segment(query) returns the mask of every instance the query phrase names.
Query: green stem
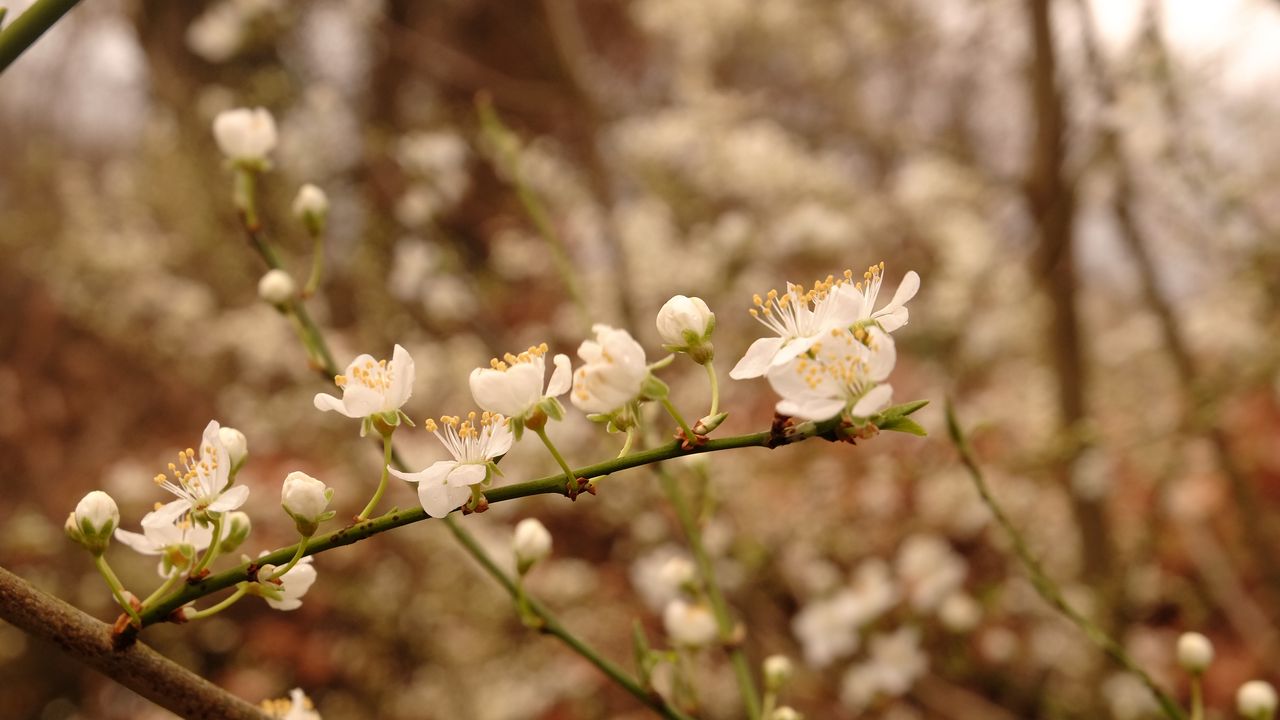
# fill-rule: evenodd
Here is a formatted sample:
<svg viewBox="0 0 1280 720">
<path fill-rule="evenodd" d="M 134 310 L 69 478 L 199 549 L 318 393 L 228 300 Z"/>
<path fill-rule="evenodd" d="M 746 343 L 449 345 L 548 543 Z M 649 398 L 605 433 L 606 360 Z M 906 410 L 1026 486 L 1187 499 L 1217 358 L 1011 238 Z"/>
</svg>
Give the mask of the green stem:
<svg viewBox="0 0 1280 720">
<path fill-rule="evenodd" d="M 220 602 L 205 609 L 191 613 L 186 616 L 187 620 L 190 621 L 205 618 L 220 612 L 230 607 L 245 595 L 247 591 L 245 587 L 240 587 L 231 595 Z"/>
<path fill-rule="evenodd" d="M 709 380 L 711 396 L 711 400 L 710 409 L 707 415 L 712 416 L 718 414 L 719 402 L 719 387 L 717 374 L 714 367 L 714 361 L 708 360 L 704 365 Z"/>
<path fill-rule="evenodd" d="M 184 575 L 179 571 L 175 571 L 158 587 L 145 599 L 140 603 L 144 608 L 154 602 L 160 597 L 170 590 L 173 586 Z"/>
<path fill-rule="evenodd" d="M 520 159 L 514 147 L 514 134 L 504 126 L 492 104 L 487 98 L 481 98 L 477 103 L 482 129 L 498 152 L 501 169 L 509 178 L 525 211 L 550 249 L 553 262 L 575 306 L 583 319 L 584 326 L 590 326 L 590 311 L 565 244 L 555 229 L 548 212 L 537 195 L 524 179 L 520 171 Z"/>
<path fill-rule="evenodd" d="M 574 469 L 574 477 L 591 479 L 679 457 L 754 447 L 773 449 L 832 432 L 840 420 L 834 420 L 811 425 L 803 432 L 792 435 L 781 435 L 768 431 L 713 439 L 692 449 L 684 449 L 678 440 L 653 448 L 632 452 L 625 456 Z M 313 555 L 353 543 L 390 530 L 429 519 L 425 511 L 419 507 L 390 512 L 311 539 L 304 554 Z M 177 607 L 249 579 L 250 563 L 244 563 L 237 567 L 182 586 L 178 591 L 142 613 L 145 626 L 164 620 Z M 567 495 L 563 472 L 558 472 L 538 479 L 488 489 L 485 494 L 489 504 L 542 494 Z M 294 545 L 273 551 L 254 561 L 255 566 L 284 563 L 297 551 Z"/>
<path fill-rule="evenodd" d="M 297 545 L 296 552 L 287 564 L 273 571 L 267 580 L 272 580 L 280 578 L 288 572 L 304 557 L 309 538 L 307 537 L 302 537 Z"/>
<path fill-rule="evenodd" d="M 1025 540 L 992 494 L 970 446 L 955 416 L 952 404 L 947 402 L 946 418 L 951 438 L 978 492 L 1000 527 L 1010 540 L 1016 555 L 1040 596 L 1076 626 L 1096 645 L 1123 668 L 1139 678 L 1156 701 L 1165 716 L 1172 720 L 1185 720 L 1185 715 L 1178 704 L 1128 655 L 1122 646 L 1101 628 L 1070 605 L 1059 587 L 1046 573 L 1036 557 L 1032 554 Z"/>
<path fill-rule="evenodd" d="M 138 612 L 124 595 L 124 588 L 103 555 L 95 555 L 94 560 L 95 566 L 110 588 L 116 600 L 133 622 L 134 626 L 139 627 L 143 626 L 143 621 Z"/>
<path fill-rule="evenodd" d="M 633 427 L 627 429 L 625 441 L 623 446 L 616 457 L 620 458 L 628 454 L 633 446 L 636 434 L 636 429 Z"/>
<path fill-rule="evenodd" d="M 324 237 L 322 233 L 316 233 L 314 236 L 312 266 L 310 274 L 302 292 L 302 297 L 305 298 L 312 296 L 318 289 L 322 280 L 324 265 Z"/>
<path fill-rule="evenodd" d="M 672 708 L 658 695 L 647 690 L 619 666 L 604 657 L 562 625 L 550 611 L 531 598 L 526 598 L 528 610 L 542 622 L 541 631 L 555 637 L 568 646 L 641 702 L 665 718 L 676 720 L 688 720 L 687 716 Z M 513 597 L 519 599 L 521 592 L 518 583 L 497 565 L 476 540 L 452 515 L 441 520 L 472 558 Z"/>
<path fill-rule="evenodd" d="M 564 472 L 566 485 L 576 484 L 576 477 L 565 459 L 552 442 L 548 436 L 543 426 L 534 430 L 538 436 Z"/>
<path fill-rule="evenodd" d="M 223 517 L 221 513 L 212 515 L 213 529 L 211 543 L 198 563 L 189 573 L 189 577 L 194 578 L 199 578 L 201 572 L 205 570 L 212 561 L 218 555 L 222 537 L 222 527 Z"/>
<path fill-rule="evenodd" d="M 0 32 L 0 74 L 6 69 L 25 51 L 33 44 L 63 16 L 78 4 L 79 0 L 38 0 Z"/>
<path fill-rule="evenodd" d="M 1191 707 L 1190 720 L 1204 720 L 1204 713 L 1200 674 L 1193 674 L 1191 680 Z"/>
<path fill-rule="evenodd" d="M 391 439 L 391 433 L 382 434 L 384 450 L 384 462 L 378 487 L 368 504 L 355 519 L 357 523 L 367 519 L 380 501 L 387 487 L 393 449 Z"/>
<path fill-rule="evenodd" d="M 712 560 L 703 543 L 698 522 L 678 482 L 664 467 L 657 465 L 654 469 L 659 476 L 664 491 L 672 502 L 695 559 L 700 577 L 715 617 L 721 640 L 728 651 L 737 679 L 744 707 L 750 720 L 760 720 L 761 710 L 749 662 L 734 636 L 735 628 L 727 603 L 717 581 Z"/>
<path fill-rule="evenodd" d="M 669 397 L 664 396 L 660 399 L 660 403 L 664 408 L 679 425 L 685 435 L 685 439 L 692 443 L 695 437 L 693 432 L 686 421 L 670 401 Z"/>
</svg>

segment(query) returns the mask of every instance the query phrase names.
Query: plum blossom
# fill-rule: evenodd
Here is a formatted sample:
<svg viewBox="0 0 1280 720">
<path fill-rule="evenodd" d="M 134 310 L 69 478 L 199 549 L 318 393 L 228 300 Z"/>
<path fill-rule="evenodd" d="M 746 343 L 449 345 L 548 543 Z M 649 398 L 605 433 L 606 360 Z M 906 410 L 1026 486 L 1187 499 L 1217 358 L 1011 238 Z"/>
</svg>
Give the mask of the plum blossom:
<svg viewBox="0 0 1280 720">
<path fill-rule="evenodd" d="M 920 631 L 912 627 L 903 627 L 893 632 L 874 635 L 870 641 L 870 657 L 867 662 L 854 666 L 846 673 L 842 688 L 842 700 L 847 706 L 856 711 L 864 709 L 880 694 L 896 697 L 905 694 L 918 679 L 924 675 L 928 667 L 928 656 L 920 649 Z"/>
<path fill-rule="evenodd" d="M 263 565 L 258 571 L 259 582 L 248 584 L 248 591 L 261 597 L 274 609 L 285 611 L 297 609 L 302 603 L 301 598 L 306 594 L 317 578 L 317 572 L 313 565 L 313 557 L 303 557 L 299 562 L 278 578 L 271 577 L 277 567 L 270 564 Z"/>
<path fill-rule="evenodd" d="M 788 283 L 785 294 L 771 289 L 763 298 L 757 294 L 753 299 L 755 306 L 748 312 L 758 321 L 778 336 L 757 339 L 730 372 L 730 378 L 742 380 L 763 376 L 774 367 L 783 366 L 808 351 L 833 329 L 850 327 L 857 319 L 861 308 L 857 298 L 847 293 L 833 292 L 852 281 L 852 271 L 847 270 L 839 280 L 832 275 L 821 281 L 816 281 L 811 289 L 806 290 L 805 286 Z"/>
<path fill-rule="evenodd" d="M 120 516 L 117 504 L 111 496 L 100 490 L 93 490 L 82 498 L 68 518 L 66 524 L 66 532 L 72 540 L 79 543 L 95 555 L 101 555 L 107 548 L 113 531 L 119 524 Z"/>
<path fill-rule="evenodd" d="M 677 645 L 687 647 L 700 647 L 708 645 L 716 639 L 718 629 L 716 620 L 711 610 L 702 602 L 689 602 L 678 597 L 667 605 L 663 613 L 663 624 L 668 636 Z"/>
<path fill-rule="evenodd" d="M 314 406 L 321 411 L 336 411 L 348 417 L 362 419 L 361 436 L 366 435 L 375 417 L 392 426 L 398 425 L 401 419 L 407 420 L 401 409 L 411 395 L 415 374 L 414 361 L 407 351 L 397 343 L 394 348 L 391 361 L 375 360 L 371 355 L 363 354 L 357 357 L 348 365 L 344 374 L 335 377 L 335 384 L 343 390 L 341 398 L 322 393 L 315 395 Z"/>
<path fill-rule="evenodd" d="M 715 315 L 701 298 L 676 295 L 667 301 L 660 310 L 655 321 L 657 331 L 665 344 L 666 349 L 676 352 L 686 352 L 697 362 L 703 364 L 711 359 L 714 353 L 710 340 L 715 327 Z"/>
<path fill-rule="evenodd" d="M 215 139 L 221 151 L 233 162 L 262 166 L 266 163 L 266 156 L 275 148 L 278 139 L 275 121 L 270 112 L 262 108 L 239 108 L 219 113 L 214 122 L 213 129 Z"/>
<path fill-rule="evenodd" d="M 391 468 L 390 473 L 405 481 L 418 483 L 418 495 L 423 508 L 433 518 L 443 518 L 471 497 L 472 487 L 484 482 L 489 478 L 494 459 L 507 453 L 513 443 L 513 436 L 504 416 L 485 412 L 478 417 L 474 411 L 464 420 L 457 416 L 443 416 L 438 424 L 429 418 L 424 426 L 438 438 L 454 459 L 439 461 L 421 471 L 410 473 Z"/>
<path fill-rule="evenodd" d="M 301 688 L 296 688 L 290 691 L 290 698 L 264 700 L 261 705 L 264 712 L 270 717 L 282 720 L 321 720 L 321 715 L 315 710 L 312 702 Z"/>
<path fill-rule="evenodd" d="M 813 667 L 823 667 L 838 659 L 854 652 L 860 644 L 859 630 L 882 615 L 898 602 L 900 596 L 886 563 L 878 559 L 865 561 L 857 569 L 852 586 L 843 589 L 831 596 L 807 605 L 793 620 L 792 629 L 802 645 L 806 662 Z"/>
<path fill-rule="evenodd" d="M 553 357 L 554 370 L 544 389 L 545 361 L 548 345 L 543 343 L 517 355 L 508 353 L 500 360 L 495 358 L 490 361 L 490 367 L 473 369 L 469 379 L 470 389 L 477 404 L 483 409 L 509 418 L 517 440 L 520 436 L 526 423 L 539 410 L 557 420 L 563 417 L 563 408 L 556 398 L 568 391 L 572 380 L 570 361 L 566 355 L 558 354 Z"/>
<path fill-rule="evenodd" d="M 211 421 L 204 430 L 199 457 L 191 447 L 179 453 L 178 462 L 169 464 L 168 469 L 172 479 L 163 474 L 155 475 L 156 484 L 180 498 L 158 508 L 154 513 L 156 524 L 173 523 L 183 514 L 189 512 L 197 518 L 210 512 L 226 512 L 239 509 L 250 495 L 248 486 L 229 486 L 231 465 L 230 456 L 222 441 L 218 421 Z"/>
<path fill-rule="evenodd" d="M 649 375 L 644 349 L 627 331 L 596 323 L 592 328 L 597 338 L 584 341 L 578 349 L 578 354 L 585 363 L 574 372 L 571 400 L 575 406 L 587 413 L 609 414 L 618 411 L 641 396 L 644 382 Z"/>
<path fill-rule="evenodd" d="M 869 418 L 887 407 L 892 396 L 892 385 L 884 384 L 896 362 L 896 349 L 893 339 L 877 326 L 852 331 L 841 328 L 830 329 L 821 342 L 810 346 L 808 355 L 794 359 L 790 364 L 770 367 L 767 378 L 773 388 L 782 398 L 776 408 L 778 413 L 806 420 L 822 421 L 844 412 L 855 418 Z"/>
<path fill-rule="evenodd" d="M 907 272 L 887 305 L 879 310 L 873 310 L 882 284 L 885 264 L 882 262 L 867 269 L 861 282 L 841 286 L 837 292 L 849 296 L 859 307 L 854 323 L 873 322 L 886 332 L 892 332 L 907 324 L 909 314 L 906 305 L 918 292 L 920 285 L 919 275 L 914 271 Z"/>
<path fill-rule="evenodd" d="M 173 521 L 167 520 L 156 512 L 149 512 L 141 520 L 142 534 L 120 529 L 116 530 L 114 536 L 117 541 L 144 555 L 161 555 L 157 571 L 161 577 L 168 578 L 189 569 L 197 554 L 209 547 L 213 539 L 212 527 L 195 523 L 187 516 Z"/>
</svg>

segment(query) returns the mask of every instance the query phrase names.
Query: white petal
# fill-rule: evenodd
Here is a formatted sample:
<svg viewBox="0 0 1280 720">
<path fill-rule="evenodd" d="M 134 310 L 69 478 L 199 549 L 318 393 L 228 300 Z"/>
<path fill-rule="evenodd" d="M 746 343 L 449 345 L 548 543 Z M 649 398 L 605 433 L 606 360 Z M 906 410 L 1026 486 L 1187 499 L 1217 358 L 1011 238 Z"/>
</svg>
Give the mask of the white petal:
<svg viewBox="0 0 1280 720">
<path fill-rule="evenodd" d="M 433 518 L 442 518 L 446 516 L 453 510 L 461 506 L 470 495 L 469 488 L 453 488 L 443 485 L 420 483 L 418 490 L 419 500 L 424 510 Z"/>
<path fill-rule="evenodd" d="M 920 279 L 918 275 L 915 271 L 909 271 L 903 278 L 888 306 L 884 309 L 897 308 L 902 307 L 916 295 L 920 286 Z"/>
<path fill-rule="evenodd" d="M 325 411 L 336 411 L 349 417 L 356 417 L 349 414 L 342 400 L 332 395 L 321 393 L 315 395 L 313 402 L 315 406 L 318 410 Z"/>
<path fill-rule="evenodd" d="M 155 523 L 160 524 L 172 524 L 183 514 L 191 509 L 190 503 L 182 498 L 168 503 L 150 513 Z"/>
<path fill-rule="evenodd" d="M 349 417 L 361 418 L 384 411 L 384 398 L 383 394 L 373 389 L 354 382 L 349 382 L 344 388 L 343 401 L 345 412 Z"/>
<path fill-rule="evenodd" d="M 823 335 L 815 335 L 804 337 L 797 337 L 785 342 L 774 357 L 771 364 L 775 366 L 785 365 L 806 352 L 819 342 Z"/>
<path fill-rule="evenodd" d="M 806 397 L 780 401 L 776 407 L 778 413 L 805 420 L 820 421 L 830 419 L 842 411 L 846 402 L 840 398 Z"/>
<path fill-rule="evenodd" d="M 209 511 L 220 512 L 234 510 L 242 506 L 247 499 L 249 492 L 248 486 L 242 485 L 236 485 L 224 492 L 212 503 L 208 507 Z"/>
<path fill-rule="evenodd" d="M 754 378 L 764 375 L 771 365 L 773 359 L 783 344 L 783 340 L 777 336 L 769 338 L 761 338 L 752 343 L 745 354 L 729 373 L 730 378 L 740 380 Z"/>
<path fill-rule="evenodd" d="M 908 324 L 909 312 L 906 307 L 897 307 L 887 314 L 882 315 L 878 315 L 874 318 L 886 332 L 892 332 Z"/>
<path fill-rule="evenodd" d="M 487 470 L 485 466 L 473 463 L 460 463 L 454 470 L 450 472 L 446 479 L 446 484 L 455 487 L 468 487 L 482 482 L 486 478 Z"/>
<path fill-rule="evenodd" d="M 392 378 L 387 398 L 388 406 L 382 410 L 392 410 L 401 408 L 407 401 L 411 397 L 415 378 L 415 366 L 412 358 L 405 348 L 397 343 L 394 347 L 390 368 Z"/>
<path fill-rule="evenodd" d="M 447 460 L 436 462 L 422 471 L 414 472 L 406 472 L 393 468 L 389 468 L 390 474 L 409 482 L 423 482 L 429 485 L 443 485 L 447 476 L 459 464 L 455 461 Z"/>
<path fill-rule="evenodd" d="M 547 386 L 545 395 L 549 397 L 558 397 L 569 390 L 572 380 L 572 373 L 570 359 L 566 354 L 556 354 L 553 359 L 555 369 Z"/>
<path fill-rule="evenodd" d="M 876 414 L 888 406 L 892 396 L 892 386 L 887 384 L 881 384 L 870 390 L 856 403 L 851 411 L 851 415 L 858 417 L 870 417 Z"/>
<path fill-rule="evenodd" d="M 867 355 L 867 377 L 877 382 L 887 379 L 896 364 L 896 346 L 891 336 L 881 329 L 873 327 L 868 330 L 870 345 L 870 351 Z"/>
<path fill-rule="evenodd" d="M 511 391 L 511 384 L 506 372 L 489 368 L 475 368 L 469 377 L 469 386 L 474 399 L 481 408 L 493 412 L 514 415 L 522 414 L 526 408 L 519 406 L 519 402 Z"/>
<path fill-rule="evenodd" d="M 143 534 L 136 533 L 119 528 L 114 531 L 114 538 L 118 541 L 140 553 L 148 555 L 156 555 L 162 551 L 159 547 Z"/>
<path fill-rule="evenodd" d="M 838 327 L 848 327 L 859 320 L 861 316 L 863 297 L 861 292 L 851 285 L 843 285 L 836 289 L 822 302 L 831 304 L 831 308 L 825 309 L 828 314 L 826 325 L 822 330 L 828 330 Z"/>
<path fill-rule="evenodd" d="M 500 420 L 493 425 L 490 430 L 490 438 L 485 448 L 485 457 L 490 460 L 506 454 L 510 449 L 513 442 L 514 436 L 508 424 Z"/>
</svg>

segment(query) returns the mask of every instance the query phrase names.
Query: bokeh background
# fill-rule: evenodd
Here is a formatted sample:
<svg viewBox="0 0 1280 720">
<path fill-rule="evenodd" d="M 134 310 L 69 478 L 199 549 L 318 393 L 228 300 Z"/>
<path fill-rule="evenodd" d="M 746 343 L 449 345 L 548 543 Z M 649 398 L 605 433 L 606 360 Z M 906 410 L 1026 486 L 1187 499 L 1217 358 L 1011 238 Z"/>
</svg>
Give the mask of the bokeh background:
<svg viewBox="0 0 1280 720">
<path fill-rule="evenodd" d="M 897 398 L 933 401 L 918 417 L 931 437 L 882 436 L 854 447 L 823 444 L 717 454 L 706 461 L 705 532 L 754 661 L 782 652 L 800 665 L 785 699 L 812 719 L 1152 718 L 1150 698 L 1033 593 L 945 439 L 941 407 L 952 396 L 999 496 L 1070 598 L 1181 698 L 1188 690 L 1171 649 L 1183 629 L 1209 634 L 1219 654 L 1204 683 L 1213 718 L 1231 717 L 1232 694 L 1244 679 L 1278 677 L 1280 379 L 1278 375 L 1280 4 L 1268 2 L 1025 0 L 540 0 L 91 1 L 81 4 L 0 80 L 0 564 L 106 621 L 117 613 L 84 553 L 63 538 L 61 523 L 83 492 L 106 488 L 132 528 L 159 495 L 150 479 L 214 417 L 249 436 L 250 553 L 292 541 L 276 495 L 286 472 L 301 468 L 335 487 L 341 515 L 355 514 L 377 482 L 379 452 L 356 437 L 355 423 L 313 410 L 311 395 L 324 390 L 284 319 L 255 297 L 261 266 L 242 236 L 210 125 L 216 112 L 243 104 L 271 109 L 282 140 L 262 189 L 265 223 L 299 279 L 310 263 L 310 243 L 287 209 L 302 182 L 318 183 L 332 199 L 325 288 L 307 304 L 328 332 L 339 362 L 404 344 L 417 360 L 414 419 L 469 410 L 466 374 L 494 355 L 542 342 L 572 354 L 585 328 L 475 109 L 485 94 L 519 142 L 519 172 L 574 262 L 594 319 L 630 329 L 658 357 L 654 312 L 673 293 L 702 296 L 718 314 L 716 345 L 731 433 L 767 428 L 775 399 L 764 381 L 728 382 L 726 372 L 760 331 L 746 313 L 752 293 L 886 260 L 887 290 L 910 268 L 924 280 L 898 341 Z M 429 522 L 317 557 L 319 580 L 297 612 L 279 613 L 252 598 L 206 623 L 148 630 L 148 642 L 251 702 L 303 686 L 327 718 L 533 720 L 647 717 L 647 713 L 553 640 L 525 631 L 505 594 Z M 555 534 L 555 558 L 530 576 L 530 589 L 609 656 L 628 665 L 634 619 L 662 646 L 663 562 L 687 550 L 653 474 L 640 469 L 606 479 L 599 497 L 522 499 L 464 521 L 503 559 L 515 521 L 538 516 Z M 0 622 L 0 717 L 41 719 L 170 717 L 59 652 Z M 711 650 L 695 659 L 704 718 L 742 718 L 729 665 Z M 575 413 L 552 431 L 575 465 L 611 457 L 621 443 Z M 680 361 L 664 373 L 686 415 L 700 415 L 708 396 L 701 369 Z M 117 546 L 108 555 L 128 585 L 147 592 L 156 581 L 153 563 Z M 511 482 L 554 470 L 541 448 L 524 442 L 503 465 Z M 398 439 L 416 466 L 440 458 L 440 448 L 419 428 Z M 896 672 L 906 687 L 868 697 L 862 677 Z M 393 484 L 389 503 L 412 506 L 412 488 Z"/>
</svg>

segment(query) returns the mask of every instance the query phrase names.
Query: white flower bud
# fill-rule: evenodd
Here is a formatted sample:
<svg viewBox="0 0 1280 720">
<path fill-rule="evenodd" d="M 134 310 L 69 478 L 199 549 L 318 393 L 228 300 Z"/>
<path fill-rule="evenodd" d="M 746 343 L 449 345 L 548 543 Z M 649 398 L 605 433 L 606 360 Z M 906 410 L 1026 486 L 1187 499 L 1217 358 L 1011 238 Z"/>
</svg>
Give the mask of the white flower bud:
<svg viewBox="0 0 1280 720">
<path fill-rule="evenodd" d="M 219 546 L 220 554 L 228 554 L 240 547 L 251 531 L 251 522 L 249 516 L 241 511 L 234 511 L 227 514 L 224 520 L 225 534 Z"/>
<path fill-rule="evenodd" d="M 674 351 L 686 352 L 696 361 L 703 364 L 711 359 L 714 354 L 709 341 L 715 326 L 715 316 L 701 298 L 676 295 L 666 302 L 660 310 L 656 319 L 656 327 L 667 348 Z"/>
<path fill-rule="evenodd" d="M 526 518 L 518 523 L 515 529 L 513 540 L 513 547 L 519 571 L 522 575 L 536 563 L 546 558 L 550 554 L 552 543 L 552 536 L 541 522 L 533 518 Z"/>
<path fill-rule="evenodd" d="M 1237 691 L 1236 700 L 1238 713 L 1249 720 L 1272 720 L 1277 707 L 1277 694 L 1275 688 L 1269 683 L 1258 679 L 1244 683 Z"/>
<path fill-rule="evenodd" d="M 982 610 L 978 603 L 970 596 L 962 592 L 953 592 L 944 599 L 939 607 L 938 614 L 939 618 L 946 629 L 955 633 L 966 633 L 973 629 L 981 620 Z"/>
<path fill-rule="evenodd" d="M 329 201 L 325 192 L 314 184 L 305 184 L 299 190 L 292 204 L 292 212 L 297 219 L 304 223 L 309 233 L 313 235 L 319 235 L 323 230 L 329 209 Z"/>
<path fill-rule="evenodd" d="M 243 433 L 234 427 L 223 426 L 218 429 L 218 438 L 227 451 L 230 462 L 233 470 L 239 469 L 247 455 L 247 440 Z"/>
<path fill-rule="evenodd" d="M 294 520 L 300 534 L 308 538 L 314 534 L 320 522 L 332 517 L 332 513 L 326 513 L 326 508 L 332 496 L 333 491 L 326 487 L 324 483 L 300 471 L 294 471 L 287 476 L 282 487 L 281 502 L 284 509 Z"/>
<path fill-rule="evenodd" d="M 769 720 L 802 720 L 802 716 L 795 710 L 787 705 L 776 709 L 770 716 Z"/>
<path fill-rule="evenodd" d="M 787 657 L 781 654 L 768 656 L 763 663 L 763 670 L 766 687 L 776 692 L 786 684 L 792 676 L 794 671 L 793 662 Z"/>
<path fill-rule="evenodd" d="M 670 639 L 679 646 L 700 647 L 712 643 L 716 638 L 718 630 L 716 619 L 709 608 L 700 603 L 691 603 L 681 599 L 674 599 L 666 607 L 663 614 L 664 627 Z"/>
<path fill-rule="evenodd" d="M 108 545 L 111 535 L 119 524 L 120 516 L 117 504 L 106 492 L 96 490 L 89 493 L 80 500 L 68 521 L 67 534 L 95 555 L 101 555 Z"/>
<path fill-rule="evenodd" d="M 696 580 L 696 570 L 691 560 L 679 555 L 668 558 L 659 569 L 659 577 L 663 585 L 675 589 L 686 589 L 692 587 Z"/>
<path fill-rule="evenodd" d="M 290 275 L 282 269 L 272 269 L 263 275 L 258 284 L 258 294 L 262 300 L 276 306 L 281 306 L 294 298 L 297 292 L 296 284 Z"/>
<path fill-rule="evenodd" d="M 262 108 L 251 109 L 240 108 L 220 113 L 215 119 L 213 127 L 215 139 L 222 152 L 233 161 L 261 166 L 265 164 L 266 156 L 277 144 L 277 134 L 274 120 L 270 112 Z"/>
<path fill-rule="evenodd" d="M 1178 639 L 1176 647 L 1177 662 L 1183 670 L 1194 675 L 1202 674 L 1209 667 L 1214 657 L 1214 649 L 1209 639 L 1202 634 L 1194 632 L 1188 632 L 1182 634 Z"/>
</svg>

